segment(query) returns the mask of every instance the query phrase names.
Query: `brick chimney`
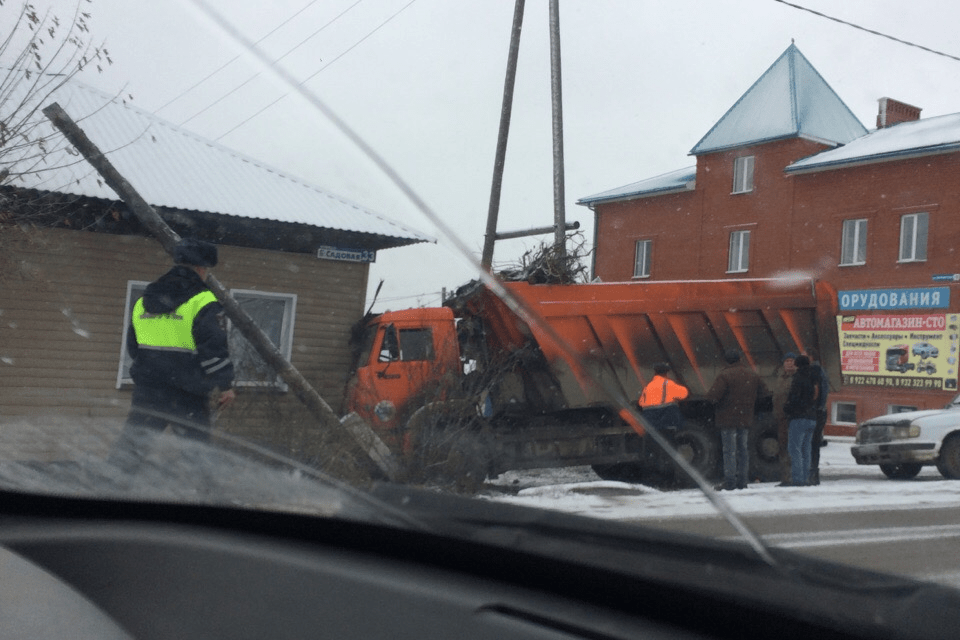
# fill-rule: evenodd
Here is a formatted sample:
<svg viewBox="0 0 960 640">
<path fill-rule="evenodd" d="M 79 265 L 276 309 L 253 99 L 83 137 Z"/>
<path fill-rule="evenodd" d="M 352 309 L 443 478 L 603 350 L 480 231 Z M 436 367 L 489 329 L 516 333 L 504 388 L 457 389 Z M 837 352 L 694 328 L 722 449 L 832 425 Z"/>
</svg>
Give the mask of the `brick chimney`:
<svg viewBox="0 0 960 640">
<path fill-rule="evenodd" d="M 886 97 L 878 99 L 879 105 L 879 110 L 877 118 L 877 128 L 884 128 L 892 126 L 902 122 L 915 121 L 920 119 L 920 113 L 923 109 Z"/>
</svg>

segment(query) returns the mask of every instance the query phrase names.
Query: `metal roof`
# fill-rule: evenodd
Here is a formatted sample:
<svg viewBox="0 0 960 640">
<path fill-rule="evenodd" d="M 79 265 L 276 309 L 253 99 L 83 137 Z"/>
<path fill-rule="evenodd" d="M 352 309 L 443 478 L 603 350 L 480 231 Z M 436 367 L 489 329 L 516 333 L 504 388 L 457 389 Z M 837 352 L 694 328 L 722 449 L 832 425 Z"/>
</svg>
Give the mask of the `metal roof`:
<svg viewBox="0 0 960 640">
<path fill-rule="evenodd" d="M 348 200 L 176 126 L 121 99 L 99 91 L 74 79 L 57 89 L 45 103 L 57 102 L 149 204 L 157 207 L 210 213 L 388 237 L 385 247 L 435 241 L 435 239 Z M 31 138 L 44 137 L 44 150 L 33 147 L 7 150 L 2 157 L 11 172 L 13 186 L 112 200 L 119 199 L 94 170 L 51 125 L 38 109 L 33 114 L 37 129 Z M 8 114 L 2 112 L 21 102 L 14 99 L 0 104 L 0 121 L 6 121 Z"/>
<path fill-rule="evenodd" d="M 828 150 L 792 163 L 785 170 L 788 174 L 835 168 L 940 153 L 946 153 L 960 150 L 960 113 L 927 119 L 900 123 L 896 125 L 876 130 L 839 148 Z"/>
<path fill-rule="evenodd" d="M 696 166 L 691 166 L 653 178 L 643 180 L 621 187 L 613 189 L 579 199 L 576 204 L 589 205 L 601 202 L 608 202 L 633 199 L 655 195 L 684 192 L 693 190 L 695 186 Z"/>
<path fill-rule="evenodd" d="M 792 43 L 774 63 L 694 147 L 690 153 L 696 155 L 776 140 L 798 137 L 807 137 L 829 144 L 844 144 L 867 133 L 866 129 L 803 55 Z"/>
</svg>

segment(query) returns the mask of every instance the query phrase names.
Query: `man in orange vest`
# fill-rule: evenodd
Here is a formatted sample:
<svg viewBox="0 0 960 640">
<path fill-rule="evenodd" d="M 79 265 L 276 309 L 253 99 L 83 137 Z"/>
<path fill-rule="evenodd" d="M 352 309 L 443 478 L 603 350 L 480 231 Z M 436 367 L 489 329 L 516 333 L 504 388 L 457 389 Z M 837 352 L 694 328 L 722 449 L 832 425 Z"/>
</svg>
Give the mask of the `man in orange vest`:
<svg viewBox="0 0 960 640">
<path fill-rule="evenodd" d="M 655 375 L 642 391 L 638 403 L 641 408 L 643 416 L 648 421 L 656 428 L 662 431 L 671 427 L 678 428 L 682 422 L 681 412 L 677 403 L 689 395 L 688 388 L 666 377 L 670 370 L 670 366 L 666 363 L 657 363 L 653 369 Z"/>
</svg>

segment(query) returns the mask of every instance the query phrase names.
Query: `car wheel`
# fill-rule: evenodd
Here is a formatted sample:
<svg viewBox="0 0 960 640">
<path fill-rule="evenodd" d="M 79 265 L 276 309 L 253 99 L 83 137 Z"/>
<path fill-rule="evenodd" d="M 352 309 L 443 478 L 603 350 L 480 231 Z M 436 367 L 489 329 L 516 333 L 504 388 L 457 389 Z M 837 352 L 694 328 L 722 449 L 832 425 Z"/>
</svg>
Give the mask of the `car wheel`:
<svg viewBox="0 0 960 640">
<path fill-rule="evenodd" d="M 922 464 L 912 463 L 904 463 L 900 464 L 881 464 L 880 469 L 888 478 L 896 480 L 908 480 L 917 476 L 922 468 Z"/>
<path fill-rule="evenodd" d="M 946 439 L 941 446 L 940 453 L 936 465 L 940 473 L 947 479 L 960 479 L 960 434 L 954 434 Z"/>
</svg>

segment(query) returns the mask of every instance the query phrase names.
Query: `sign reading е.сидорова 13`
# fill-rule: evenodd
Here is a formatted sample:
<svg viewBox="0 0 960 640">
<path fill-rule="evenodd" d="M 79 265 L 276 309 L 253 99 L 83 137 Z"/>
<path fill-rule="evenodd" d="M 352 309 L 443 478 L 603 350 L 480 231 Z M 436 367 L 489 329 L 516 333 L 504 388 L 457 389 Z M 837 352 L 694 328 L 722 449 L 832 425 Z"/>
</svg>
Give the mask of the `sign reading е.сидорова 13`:
<svg viewBox="0 0 960 640">
<path fill-rule="evenodd" d="M 317 257 L 320 259 L 356 262 L 372 263 L 376 261 L 376 250 L 362 250 L 345 248 L 341 248 L 330 246 L 320 246 L 317 251 Z"/>
<path fill-rule="evenodd" d="M 950 291 L 948 287 L 923 287 L 925 288 L 880 289 L 842 291 L 838 292 L 838 303 L 840 311 L 869 310 L 935 309 L 949 307 Z"/>
</svg>

